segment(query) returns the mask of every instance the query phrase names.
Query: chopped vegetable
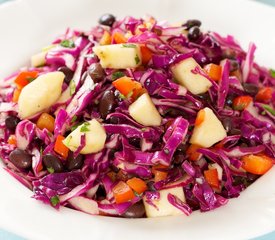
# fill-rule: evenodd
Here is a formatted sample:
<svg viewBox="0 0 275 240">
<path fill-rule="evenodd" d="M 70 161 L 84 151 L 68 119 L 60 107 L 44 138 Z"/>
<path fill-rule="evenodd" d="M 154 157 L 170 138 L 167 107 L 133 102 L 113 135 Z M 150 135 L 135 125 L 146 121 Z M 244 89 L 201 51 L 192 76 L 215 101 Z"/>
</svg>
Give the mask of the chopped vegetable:
<svg viewBox="0 0 275 240">
<path fill-rule="evenodd" d="M 247 107 L 248 107 L 251 102 L 253 102 L 253 98 L 250 96 L 238 96 L 240 97 L 236 97 L 233 101 L 233 106 L 234 110 L 238 110 L 241 111 L 245 109 Z"/>
<path fill-rule="evenodd" d="M 196 151 L 200 148 L 202 147 L 200 146 L 195 144 L 191 144 L 188 148 L 186 152 L 187 155 L 189 160 L 194 161 L 196 161 L 200 159 L 202 155 L 202 154 Z"/>
<path fill-rule="evenodd" d="M 145 182 L 142 179 L 134 177 L 134 178 L 129 179 L 126 183 L 133 189 L 136 193 L 141 194 L 145 191 L 147 190 L 147 186 Z"/>
<path fill-rule="evenodd" d="M 211 64 L 206 65 L 204 68 L 204 69 L 212 80 L 216 81 L 220 81 L 222 73 L 222 67 L 218 65 L 214 64 L 211 63 Z"/>
<path fill-rule="evenodd" d="M 127 38 L 121 33 L 117 31 L 113 33 L 112 36 L 112 42 L 115 42 L 117 44 L 122 44 L 127 42 Z"/>
<path fill-rule="evenodd" d="M 152 54 L 151 50 L 147 47 L 145 46 L 141 46 L 142 63 L 143 65 L 147 65 L 148 63 L 152 58 Z"/>
<path fill-rule="evenodd" d="M 39 118 L 37 122 L 37 127 L 42 130 L 45 128 L 50 132 L 53 132 L 54 130 L 55 124 L 54 126 L 55 122 L 54 116 L 53 118 L 50 114 L 46 113 L 42 113 Z"/>
<path fill-rule="evenodd" d="M 117 204 L 127 202 L 132 200 L 135 196 L 133 191 L 125 182 L 121 181 L 114 186 L 112 192 L 113 190 L 114 197 Z"/>
<path fill-rule="evenodd" d="M 36 71 L 22 71 L 24 72 L 20 72 L 18 76 L 16 78 L 14 82 L 15 82 L 18 88 L 18 89 L 22 89 L 24 87 L 32 81 L 38 76 L 38 72 Z"/>
<path fill-rule="evenodd" d="M 242 158 L 242 163 L 243 161 L 242 168 L 245 170 L 250 173 L 257 174 L 257 175 L 261 175 L 265 174 L 273 165 L 274 161 L 275 160 L 263 154 L 259 154 L 255 155 L 251 154 L 243 157 Z"/>
<path fill-rule="evenodd" d="M 13 145 L 17 146 L 16 145 L 17 143 L 16 139 L 16 136 L 14 135 L 10 135 L 8 139 L 8 144 Z"/>
<path fill-rule="evenodd" d="M 265 103 L 269 103 L 271 101 L 272 97 L 273 89 L 270 87 L 264 87 L 260 89 L 256 96 L 256 101 L 262 102 Z"/>
<path fill-rule="evenodd" d="M 111 44 L 111 36 L 109 32 L 105 30 L 104 33 L 99 42 L 100 45 L 107 45 Z"/>
<path fill-rule="evenodd" d="M 13 93 L 13 96 L 12 101 L 16 103 L 18 102 L 20 94 L 21 94 L 21 90 L 17 88 L 16 88 Z"/>
<path fill-rule="evenodd" d="M 206 180 L 209 184 L 210 186 L 215 188 L 219 188 L 219 184 L 218 173 L 217 169 L 209 169 L 204 171 L 204 176 Z"/>
<path fill-rule="evenodd" d="M 65 159 L 68 157 L 69 149 L 63 142 L 64 138 L 65 139 L 62 135 L 58 135 L 56 139 L 56 141 L 54 147 L 54 151 L 57 153 Z"/>
<path fill-rule="evenodd" d="M 139 82 L 135 81 L 128 77 L 124 76 L 116 80 L 112 83 L 118 91 L 122 94 L 127 97 L 136 96 L 139 90 L 143 89 L 142 88 L 141 84 Z"/>
</svg>

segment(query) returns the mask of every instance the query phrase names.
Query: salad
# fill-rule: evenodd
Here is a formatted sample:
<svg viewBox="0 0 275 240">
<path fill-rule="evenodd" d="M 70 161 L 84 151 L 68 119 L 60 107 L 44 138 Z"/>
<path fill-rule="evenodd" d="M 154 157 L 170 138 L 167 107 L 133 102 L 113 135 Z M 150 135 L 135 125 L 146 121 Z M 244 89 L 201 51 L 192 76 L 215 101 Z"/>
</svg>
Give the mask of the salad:
<svg viewBox="0 0 275 240">
<path fill-rule="evenodd" d="M 226 204 L 230 198 L 238 197 L 242 191 L 270 169 L 275 162 L 275 71 L 258 65 L 254 60 L 255 46 L 252 42 L 246 53 L 232 36 L 224 37 L 215 32 L 202 32 L 200 20 L 189 20 L 177 25 L 171 25 L 165 21 L 158 21 L 152 17 L 138 18 L 128 17 L 118 21 L 112 14 L 106 14 L 99 18 L 99 24 L 88 32 L 69 29 L 38 53 L 31 57 L 30 65 L 20 69 L 10 76 L 0 81 L 0 156 L 5 165 L 5 170 L 31 190 L 34 198 L 54 207 L 66 206 L 89 214 L 130 218 L 157 217 L 175 215 L 189 215 L 194 211 L 210 211 Z"/>
</svg>

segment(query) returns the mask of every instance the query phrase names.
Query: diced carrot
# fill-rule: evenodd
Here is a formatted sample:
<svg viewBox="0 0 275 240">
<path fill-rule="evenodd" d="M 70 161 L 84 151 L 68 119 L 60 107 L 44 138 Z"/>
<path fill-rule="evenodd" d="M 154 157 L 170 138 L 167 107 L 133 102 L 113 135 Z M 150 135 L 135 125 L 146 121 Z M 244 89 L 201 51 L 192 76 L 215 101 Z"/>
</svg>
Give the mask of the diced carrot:
<svg viewBox="0 0 275 240">
<path fill-rule="evenodd" d="M 142 63 L 143 65 L 147 65 L 148 63 L 152 58 L 152 53 L 150 49 L 145 46 L 141 46 L 140 48 L 142 56 Z"/>
<path fill-rule="evenodd" d="M 271 101 L 272 97 L 272 95 L 273 91 L 271 87 L 264 87 L 260 89 L 255 98 L 256 98 L 257 101 L 265 103 L 269 103 Z"/>
<path fill-rule="evenodd" d="M 136 193 L 141 194 L 145 191 L 147 190 L 147 186 L 145 182 L 142 179 L 134 177 L 134 178 L 129 179 L 126 183 L 133 189 Z"/>
<path fill-rule="evenodd" d="M 204 68 L 204 69 L 212 80 L 216 81 L 220 81 L 222 73 L 222 67 L 218 65 L 212 63 L 207 65 Z"/>
<path fill-rule="evenodd" d="M 152 167 L 152 172 L 154 175 L 154 181 L 156 182 L 166 179 L 168 174 L 166 170 L 167 170 L 167 168 L 169 167 L 159 164 Z"/>
<path fill-rule="evenodd" d="M 55 118 L 50 115 L 51 114 L 46 113 L 42 113 L 39 118 L 37 122 L 37 127 L 42 130 L 45 128 L 50 132 L 53 132 L 54 130 L 54 128 Z"/>
<path fill-rule="evenodd" d="M 121 181 L 114 186 L 113 190 L 114 197 L 117 204 L 127 202 L 132 200 L 135 196 L 133 191 L 125 182 Z"/>
<path fill-rule="evenodd" d="M 132 95 L 131 94 L 131 99 L 134 101 L 135 100 L 148 91 L 144 88 L 139 89 L 141 88 L 136 88 L 138 89 L 134 89 Z"/>
<path fill-rule="evenodd" d="M 112 40 L 111 42 L 118 44 L 126 43 L 127 42 L 127 38 L 121 33 L 117 31 L 113 33 L 111 38 Z"/>
<path fill-rule="evenodd" d="M 265 174 L 273 165 L 275 161 L 275 159 L 273 159 L 263 154 L 257 154 L 255 155 L 252 154 L 244 156 L 241 159 L 243 163 L 242 166 L 243 169 L 250 173 L 261 175 Z"/>
<path fill-rule="evenodd" d="M 14 82 L 15 82 L 18 88 L 18 89 L 22 89 L 24 87 L 28 84 L 31 82 L 29 81 L 31 81 L 38 76 L 38 72 L 36 71 L 22 71 L 24 72 L 20 72 L 18 76 L 16 78 Z"/>
<path fill-rule="evenodd" d="M 131 94 L 134 94 L 134 90 L 135 91 L 142 89 L 142 87 L 140 83 L 131 79 L 131 78 L 125 76 L 116 80 L 112 83 L 115 88 L 122 94 L 127 97 L 128 96 Z"/>
<path fill-rule="evenodd" d="M 159 171 L 155 170 L 154 179 L 155 182 L 162 181 L 160 180 L 165 180 L 167 177 L 168 173 L 164 171 Z"/>
<path fill-rule="evenodd" d="M 234 98 L 233 102 L 233 106 L 234 110 L 244 110 L 253 100 L 254 99 L 250 96 L 239 96 L 235 98 Z"/>
<path fill-rule="evenodd" d="M 16 88 L 13 93 L 13 96 L 12 101 L 16 103 L 17 102 L 18 102 L 19 97 L 21 93 L 21 89 Z"/>
<path fill-rule="evenodd" d="M 219 185 L 218 172 L 216 168 L 215 169 L 211 169 L 207 170 L 204 171 L 204 176 L 206 180 L 209 184 L 210 186 L 215 188 L 219 188 Z"/>
<path fill-rule="evenodd" d="M 107 45 L 111 44 L 111 36 L 109 32 L 108 31 L 104 31 L 104 33 L 99 42 L 101 46 L 102 45 Z"/>
<path fill-rule="evenodd" d="M 194 161 L 196 161 L 200 159 L 202 155 L 202 154 L 196 151 L 200 148 L 201 148 L 200 146 L 195 144 L 191 144 L 188 148 L 186 152 L 187 155 L 189 160 Z"/>
<path fill-rule="evenodd" d="M 196 118 L 195 122 L 195 126 L 198 126 L 199 125 L 204 121 L 205 117 L 205 112 L 203 109 L 199 111 Z"/>
<path fill-rule="evenodd" d="M 10 135 L 8 139 L 8 144 L 13 145 L 15 145 L 16 147 L 17 143 L 15 135 Z"/>
<path fill-rule="evenodd" d="M 68 157 L 69 149 L 64 145 L 63 140 L 65 139 L 62 135 L 58 135 L 56 139 L 56 141 L 54 147 L 54 151 L 60 155 L 65 159 Z"/>
</svg>

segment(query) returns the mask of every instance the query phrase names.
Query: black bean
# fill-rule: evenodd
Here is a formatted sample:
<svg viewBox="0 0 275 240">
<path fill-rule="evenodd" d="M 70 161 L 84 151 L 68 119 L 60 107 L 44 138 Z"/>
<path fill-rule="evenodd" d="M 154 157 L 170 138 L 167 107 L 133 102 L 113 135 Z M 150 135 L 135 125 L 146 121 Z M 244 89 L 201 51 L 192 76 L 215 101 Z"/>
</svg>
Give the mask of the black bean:
<svg viewBox="0 0 275 240">
<path fill-rule="evenodd" d="M 6 118 L 5 121 L 6 128 L 12 131 L 14 131 L 16 127 L 20 121 L 20 119 L 15 116 L 10 116 Z"/>
<path fill-rule="evenodd" d="M 112 124 L 119 124 L 119 118 L 115 117 L 110 117 L 109 122 Z"/>
<path fill-rule="evenodd" d="M 188 20 L 183 26 L 186 26 L 187 29 L 189 29 L 195 26 L 200 27 L 201 25 L 201 21 L 200 21 L 196 19 L 190 19 L 192 20 Z"/>
<path fill-rule="evenodd" d="M 116 19 L 112 14 L 105 14 L 101 16 L 99 20 L 99 24 L 107 26 L 112 27 L 112 26 Z"/>
<path fill-rule="evenodd" d="M 11 162 L 17 167 L 23 169 L 27 169 L 31 167 L 32 165 L 32 155 L 27 153 L 26 151 L 20 149 L 16 149 L 12 151 L 9 156 Z"/>
<path fill-rule="evenodd" d="M 62 163 L 60 159 L 57 157 L 51 154 L 47 154 L 43 156 L 42 159 L 44 165 L 48 170 L 51 169 L 56 173 L 58 173 L 63 172 L 64 168 Z"/>
<path fill-rule="evenodd" d="M 154 186 L 155 182 L 153 181 L 149 181 L 147 184 L 149 192 L 150 191 L 156 191 L 156 190 Z"/>
<path fill-rule="evenodd" d="M 185 159 L 185 155 L 182 153 L 178 153 L 174 155 L 173 160 L 174 164 L 178 165 L 182 164 Z"/>
<path fill-rule="evenodd" d="M 107 91 L 105 91 L 99 103 L 99 111 L 102 118 L 105 119 L 109 113 L 111 113 L 112 109 L 113 111 L 116 105 L 116 101 L 115 96 L 113 91 L 109 90 Z"/>
<path fill-rule="evenodd" d="M 82 168 L 84 161 L 83 155 L 80 154 L 76 157 L 73 156 L 73 152 L 70 151 L 68 155 L 67 161 L 66 162 L 66 166 L 69 171 Z"/>
<path fill-rule="evenodd" d="M 178 147 L 177 150 L 177 152 L 185 153 L 188 147 L 188 145 L 186 144 L 181 143 Z"/>
<path fill-rule="evenodd" d="M 64 66 L 64 67 L 57 68 L 59 69 L 57 70 L 63 73 L 64 73 L 65 77 L 64 82 L 68 84 L 69 84 L 73 77 L 74 73 L 74 71 L 73 71 L 69 68 Z"/>
<path fill-rule="evenodd" d="M 257 85 L 249 83 L 243 83 L 243 87 L 246 93 L 250 94 L 250 95 L 254 96 L 258 93 L 259 89 L 259 87 Z"/>
<path fill-rule="evenodd" d="M 227 132 L 228 132 L 232 129 L 232 125 L 233 125 L 232 123 L 232 119 L 230 118 L 224 118 L 222 121 L 223 126 L 226 131 Z"/>
<path fill-rule="evenodd" d="M 238 61 L 236 60 L 231 59 L 230 62 L 230 72 L 233 72 L 239 69 L 240 66 L 239 65 Z"/>
<path fill-rule="evenodd" d="M 201 32 L 199 27 L 195 26 L 193 28 L 192 26 L 189 30 L 188 34 L 188 38 L 190 41 L 194 41 L 198 40 L 201 35 Z"/>
<path fill-rule="evenodd" d="M 242 133 L 240 129 L 234 128 L 232 129 L 227 133 L 230 135 L 241 135 L 241 133 Z"/>
<path fill-rule="evenodd" d="M 134 146 L 139 148 L 141 143 L 141 139 L 136 137 L 133 137 L 129 139 L 129 143 Z"/>
<path fill-rule="evenodd" d="M 92 64 L 91 64 L 88 70 L 88 73 L 94 82 L 97 83 L 101 81 L 102 81 L 105 76 L 105 74 L 104 70 L 100 64 L 98 63 L 94 63 Z"/>
<path fill-rule="evenodd" d="M 139 202 L 133 205 L 129 208 L 127 210 L 122 216 L 126 218 L 140 218 L 144 217 L 145 213 L 145 209 L 144 205 L 142 201 Z"/>
</svg>

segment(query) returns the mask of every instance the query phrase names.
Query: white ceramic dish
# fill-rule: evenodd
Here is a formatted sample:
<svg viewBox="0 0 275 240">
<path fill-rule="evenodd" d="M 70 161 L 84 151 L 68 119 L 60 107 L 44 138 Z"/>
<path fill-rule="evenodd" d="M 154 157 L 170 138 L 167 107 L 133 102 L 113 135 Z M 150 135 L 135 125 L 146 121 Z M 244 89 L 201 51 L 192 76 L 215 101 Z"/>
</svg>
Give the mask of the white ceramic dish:
<svg viewBox="0 0 275 240">
<path fill-rule="evenodd" d="M 159 19 L 167 19 L 172 22 L 184 20 L 190 18 L 198 18 L 202 20 L 204 28 L 215 30 L 223 34 L 230 33 L 240 39 L 243 46 L 247 48 L 249 41 L 253 40 L 258 45 L 257 59 L 260 63 L 275 68 L 275 30 L 274 26 L 275 18 L 275 9 L 251 1 L 241 0 L 233 0 L 229 1 L 215 0 L 204 1 L 194 0 L 140 0 L 136 1 L 124 0 L 117 1 L 105 0 L 54 0 L 17 0 L 0 6 L 0 28 L 1 32 L 0 45 L 0 60 L 1 64 L 0 77 L 5 76 L 24 64 L 29 57 L 57 35 L 63 32 L 69 26 L 87 29 L 96 23 L 99 16 L 103 13 L 110 12 L 120 17 L 127 15 L 142 16 L 147 13 L 155 16 Z M 59 212 L 31 198 L 32 193 L 22 186 L 1 168 L 0 173 L 0 227 L 15 233 L 28 239 L 44 240 L 65 239 L 138 239 L 193 239 L 248 239 L 275 230 L 275 167 L 250 187 L 237 199 L 232 199 L 226 206 L 211 212 L 205 213 L 195 212 L 189 217 L 171 217 L 155 219 L 143 219 L 135 220 L 98 217 L 88 215 L 68 209 L 63 208 Z"/>
</svg>

